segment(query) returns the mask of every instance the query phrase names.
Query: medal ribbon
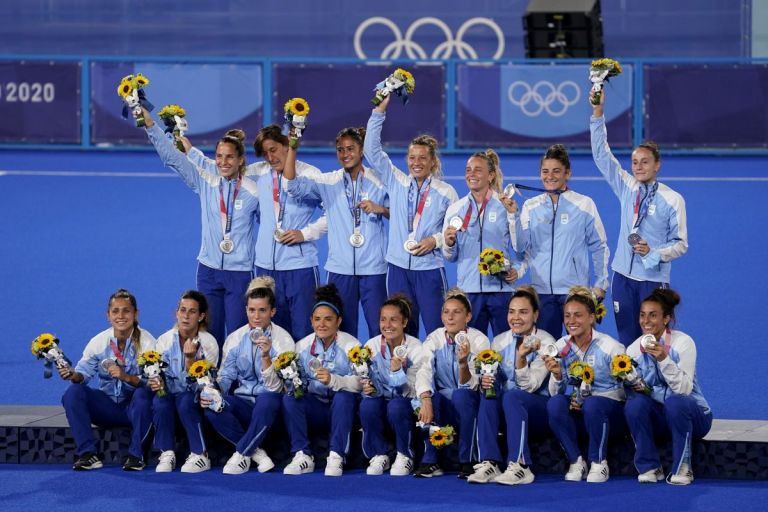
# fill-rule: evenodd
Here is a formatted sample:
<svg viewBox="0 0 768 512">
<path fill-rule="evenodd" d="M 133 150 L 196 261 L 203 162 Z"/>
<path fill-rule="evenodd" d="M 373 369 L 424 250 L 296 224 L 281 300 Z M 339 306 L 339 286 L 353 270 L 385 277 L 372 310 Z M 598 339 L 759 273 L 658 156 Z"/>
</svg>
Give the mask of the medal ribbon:
<svg viewBox="0 0 768 512">
<path fill-rule="evenodd" d="M 479 223 L 483 215 L 485 209 L 492 196 L 492 191 L 490 187 L 482 204 L 478 210 L 478 214 L 477 218 Z M 462 230 L 465 231 L 469 224 L 473 209 L 473 204 L 470 200 L 467 212 L 464 217 L 463 221 Z M 480 225 L 482 229 L 482 224 L 480 224 Z"/>
<path fill-rule="evenodd" d="M 408 207 L 409 219 L 409 224 L 410 234 L 415 236 L 416 231 L 420 222 L 427 197 L 431 187 L 431 177 L 426 183 L 422 192 L 414 215 L 411 215 L 412 207 L 411 195 L 409 192 L 409 203 Z M 413 183 L 415 184 L 415 179 Z"/>
<path fill-rule="evenodd" d="M 111 349 L 117 360 L 120 365 L 124 367 L 126 366 L 125 362 L 125 358 L 122 351 L 120 351 L 116 340 L 113 336 L 110 339 L 110 345 Z M 126 343 L 127 345 L 127 340 Z"/>
<path fill-rule="evenodd" d="M 337 346 L 336 343 L 336 336 L 329 347 L 330 351 L 323 350 L 323 356 L 321 360 L 323 364 L 323 367 L 325 367 L 325 363 L 330 360 L 332 361 L 335 360 Z M 317 347 L 318 340 L 323 347 L 323 343 L 316 335 L 314 340 L 310 349 L 310 353 L 313 357 L 317 357 L 318 354 Z M 326 354 L 329 354 L 330 358 L 326 358 Z"/>
<path fill-rule="evenodd" d="M 223 193 L 223 178 L 219 185 L 220 197 L 220 204 L 219 202 L 222 228 L 225 239 L 229 238 L 229 233 L 231 229 L 232 220 L 234 212 L 234 207 L 230 210 L 227 203 L 225 203 Z M 232 201 L 233 206 L 239 191 L 241 184 L 241 178 L 238 177 Z"/>
<path fill-rule="evenodd" d="M 647 215 L 649 207 L 655 196 L 658 186 L 658 182 L 655 182 L 654 184 L 650 189 L 646 186 L 647 193 L 641 201 L 640 196 L 641 189 L 638 188 L 634 205 L 633 218 L 633 229 L 637 229 Z"/>
<path fill-rule="evenodd" d="M 361 209 L 359 206 L 359 202 L 358 198 L 361 194 L 364 175 L 364 169 L 361 169 L 356 180 L 348 185 L 347 183 L 348 175 L 345 171 L 344 177 L 346 197 L 347 197 L 349 207 L 354 223 L 355 232 L 360 232 L 361 216 Z M 350 186 L 352 190 L 349 189 Z"/>
<path fill-rule="evenodd" d="M 285 209 L 285 199 L 284 194 L 281 194 L 281 187 L 282 175 L 273 170 L 272 173 L 272 188 L 273 204 L 275 215 L 276 229 L 280 229 Z"/>
</svg>

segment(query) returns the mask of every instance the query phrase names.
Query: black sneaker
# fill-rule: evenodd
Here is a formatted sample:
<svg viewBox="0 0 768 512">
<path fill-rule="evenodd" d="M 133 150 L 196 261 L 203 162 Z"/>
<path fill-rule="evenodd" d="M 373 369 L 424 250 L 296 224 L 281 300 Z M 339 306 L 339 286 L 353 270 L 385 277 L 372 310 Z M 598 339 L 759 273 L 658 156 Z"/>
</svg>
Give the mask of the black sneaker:
<svg viewBox="0 0 768 512">
<path fill-rule="evenodd" d="M 146 465 L 143 460 L 131 455 L 128 455 L 125 460 L 123 467 L 123 471 L 140 471 L 144 469 Z"/>
<path fill-rule="evenodd" d="M 443 471 L 440 466 L 436 463 L 428 464 L 420 464 L 416 471 L 414 473 L 415 478 L 429 478 L 444 475 Z"/>
<path fill-rule="evenodd" d="M 73 465 L 73 470 L 78 471 L 85 471 L 89 470 L 102 468 L 103 464 L 101 460 L 97 454 L 92 452 L 87 452 L 77 458 Z"/>
<path fill-rule="evenodd" d="M 462 463 L 459 472 L 457 476 L 459 479 L 466 480 L 470 475 L 474 474 L 474 465 L 471 463 Z"/>
</svg>

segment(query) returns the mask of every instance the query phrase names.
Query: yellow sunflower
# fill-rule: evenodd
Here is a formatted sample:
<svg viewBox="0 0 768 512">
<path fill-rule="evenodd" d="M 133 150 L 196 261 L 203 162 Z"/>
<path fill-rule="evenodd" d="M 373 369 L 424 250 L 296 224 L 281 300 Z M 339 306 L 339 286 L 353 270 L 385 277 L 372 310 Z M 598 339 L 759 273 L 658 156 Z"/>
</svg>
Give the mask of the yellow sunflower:
<svg viewBox="0 0 768 512">
<path fill-rule="evenodd" d="M 370 361 L 373 356 L 373 354 L 370 348 L 368 347 L 363 347 L 360 351 L 360 359 L 365 362 L 366 362 Z"/>
<path fill-rule="evenodd" d="M 584 368 L 585 365 L 580 361 L 575 361 L 571 363 L 568 369 L 568 374 L 573 377 L 577 379 L 581 379 L 583 374 Z"/>
<path fill-rule="evenodd" d="M 149 80 L 144 76 L 140 73 L 137 73 L 135 77 L 135 81 L 138 88 L 141 88 L 146 86 L 149 84 Z"/>
<path fill-rule="evenodd" d="M 173 116 L 185 117 L 186 114 L 185 109 L 178 105 L 172 104 L 163 107 L 160 111 L 158 115 L 162 119 L 175 117 Z"/>
<path fill-rule="evenodd" d="M 447 442 L 448 438 L 440 429 L 430 435 L 430 443 L 435 447 L 440 448 L 448 444 Z"/>
<path fill-rule="evenodd" d="M 404 86 L 408 94 L 412 94 L 415 89 L 415 80 L 412 74 L 406 70 L 398 67 L 394 73 L 396 77 L 405 82 Z"/>
<path fill-rule="evenodd" d="M 601 302 L 597 305 L 595 315 L 598 322 L 602 320 L 606 315 L 607 313 L 607 309 L 604 303 L 602 302 Z"/>
<path fill-rule="evenodd" d="M 124 98 L 130 95 L 133 91 L 133 87 L 130 81 L 124 79 L 120 84 L 117 91 L 120 96 Z"/>
<path fill-rule="evenodd" d="M 296 357 L 295 352 L 290 351 L 279 354 L 274 364 L 276 369 L 280 370 L 287 367 Z"/>
<path fill-rule="evenodd" d="M 583 381 L 587 384 L 592 384 L 594 380 L 594 372 L 591 366 L 585 364 L 583 367 L 582 378 Z"/>
<path fill-rule="evenodd" d="M 490 273 L 489 266 L 487 263 L 482 262 L 478 264 L 478 266 L 479 272 L 484 275 L 488 275 Z"/>
<path fill-rule="evenodd" d="M 487 349 L 480 352 L 477 356 L 477 360 L 483 363 L 491 363 L 495 361 L 500 361 L 501 359 L 500 355 L 495 350 L 491 349 Z"/>
<path fill-rule="evenodd" d="M 188 376 L 195 378 L 201 378 L 205 376 L 208 372 L 212 365 L 206 360 L 198 360 L 191 365 L 188 371 Z"/>
<path fill-rule="evenodd" d="M 294 115 L 300 116 L 304 116 L 308 115 L 310 109 L 308 104 L 306 100 L 302 98 L 293 98 L 285 103 L 284 108 L 284 112 L 289 112 Z"/>
<path fill-rule="evenodd" d="M 138 364 L 141 366 L 150 365 L 159 362 L 161 359 L 161 354 L 155 351 L 147 351 L 142 353 L 139 357 Z"/>
<path fill-rule="evenodd" d="M 624 354 L 620 354 L 615 356 L 612 360 L 611 367 L 611 372 L 612 376 L 617 377 L 622 376 L 631 371 L 632 367 L 632 363 L 631 359 L 628 355 Z"/>
<path fill-rule="evenodd" d="M 31 350 L 33 354 L 38 355 L 45 351 L 56 343 L 56 339 L 54 335 L 50 333 L 43 333 L 33 340 Z"/>
<path fill-rule="evenodd" d="M 360 346 L 356 346 L 349 350 L 348 354 L 348 359 L 354 364 L 359 364 L 361 359 L 361 348 Z"/>
</svg>

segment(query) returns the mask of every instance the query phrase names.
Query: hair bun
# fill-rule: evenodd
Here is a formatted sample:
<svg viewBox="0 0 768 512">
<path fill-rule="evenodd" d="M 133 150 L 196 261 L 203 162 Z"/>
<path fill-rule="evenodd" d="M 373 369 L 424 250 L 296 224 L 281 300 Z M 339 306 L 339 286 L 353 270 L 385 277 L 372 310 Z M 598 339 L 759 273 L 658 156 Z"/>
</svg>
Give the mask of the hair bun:
<svg viewBox="0 0 768 512">
<path fill-rule="evenodd" d="M 265 288 L 270 290 L 274 293 L 276 288 L 276 284 L 274 279 L 270 276 L 260 276 L 255 278 L 249 283 L 246 294 L 247 294 L 256 289 Z"/>
<path fill-rule="evenodd" d="M 230 137 L 234 138 L 238 140 L 242 143 L 246 139 L 246 135 L 244 131 L 241 129 L 230 129 L 225 133 L 225 137 Z"/>
</svg>

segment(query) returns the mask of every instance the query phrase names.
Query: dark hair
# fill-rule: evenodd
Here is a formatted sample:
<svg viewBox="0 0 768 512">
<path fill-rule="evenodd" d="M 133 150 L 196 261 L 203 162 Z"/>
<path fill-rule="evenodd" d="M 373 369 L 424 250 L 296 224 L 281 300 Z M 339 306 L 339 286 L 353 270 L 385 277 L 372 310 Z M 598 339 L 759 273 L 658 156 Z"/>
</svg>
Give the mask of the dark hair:
<svg viewBox="0 0 768 512">
<path fill-rule="evenodd" d="M 408 147 L 416 145 L 427 147 L 430 156 L 435 162 L 434 167 L 429 172 L 435 176 L 440 177 L 442 164 L 438 152 L 438 141 L 430 135 L 426 134 L 421 134 L 412 139 Z"/>
<path fill-rule="evenodd" d="M 366 132 L 366 128 L 362 127 L 348 127 L 341 130 L 337 135 L 335 140 L 335 144 L 339 145 L 338 144 L 341 139 L 347 137 L 352 138 L 355 142 L 359 144 L 361 148 L 364 146 L 364 141 Z"/>
<path fill-rule="evenodd" d="M 672 325 L 675 321 L 675 308 L 681 301 L 680 295 L 676 291 L 669 289 L 657 288 L 646 298 L 642 302 L 653 302 L 660 305 L 664 316 L 670 316 Z"/>
<path fill-rule="evenodd" d="M 240 129 L 230 129 L 217 141 L 216 148 L 223 143 L 230 144 L 234 146 L 239 157 L 246 157 L 245 156 L 245 149 L 244 142 L 246 135 L 244 131 Z M 238 170 L 239 174 L 244 174 L 246 165 L 245 158 L 243 158 L 243 162 Z"/>
<path fill-rule="evenodd" d="M 260 129 L 253 143 L 254 150 L 257 157 L 262 157 L 264 154 L 263 145 L 268 139 L 284 146 L 288 146 L 289 140 L 287 136 L 282 133 L 281 127 L 276 124 L 270 124 Z"/>
<path fill-rule="evenodd" d="M 447 290 L 445 294 L 444 302 L 443 304 L 447 303 L 450 300 L 456 300 L 463 304 L 468 313 L 472 312 L 471 304 L 464 291 L 457 287 L 454 287 Z"/>
<path fill-rule="evenodd" d="M 276 306 L 275 281 L 271 276 L 260 276 L 253 279 L 249 285 L 246 295 L 246 302 L 250 299 L 266 299 L 273 310 Z"/>
<path fill-rule="evenodd" d="M 517 298 L 521 298 L 526 299 L 530 302 L 533 312 L 539 312 L 539 298 L 537 293 L 533 287 L 528 285 L 524 285 L 517 288 L 513 293 L 510 299 L 510 304 L 513 299 Z"/>
<path fill-rule="evenodd" d="M 565 168 L 567 170 L 571 169 L 569 156 L 567 151 L 564 145 L 560 144 L 554 144 L 547 149 L 545 153 L 542 157 L 540 161 L 540 166 L 543 164 L 544 160 L 551 159 L 559 161 Z"/>
<path fill-rule="evenodd" d="M 312 309 L 313 313 L 318 306 L 328 306 L 335 311 L 338 317 L 342 317 L 343 304 L 337 288 L 335 284 L 329 282 L 329 284 L 319 287 L 315 290 L 315 303 Z"/>
<path fill-rule="evenodd" d="M 381 306 L 380 311 L 386 306 L 392 306 L 397 308 L 407 324 L 410 320 L 412 308 L 412 303 L 408 296 L 401 293 L 397 293 L 388 298 Z"/>
<path fill-rule="evenodd" d="M 182 300 L 187 299 L 196 301 L 198 304 L 199 313 L 204 314 L 205 315 L 198 325 L 201 330 L 207 330 L 209 324 L 208 305 L 206 297 L 199 291 L 190 289 L 184 292 L 180 298 L 177 310 L 180 305 Z"/>
<path fill-rule="evenodd" d="M 499 156 L 494 150 L 490 148 L 483 152 L 476 152 L 469 158 L 481 158 L 487 162 L 491 176 L 490 188 L 498 193 L 502 192 L 503 175 L 499 166 L 500 162 Z"/>
<path fill-rule="evenodd" d="M 136 312 L 138 310 L 136 297 L 126 289 L 120 288 L 111 295 L 108 301 L 108 312 L 111 305 L 114 300 L 123 299 L 128 300 Z M 135 317 L 131 338 L 134 349 L 137 355 L 141 353 L 141 331 L 139 327 L 138 321 Z"/>
<path fill-rule="evenodd" d="M 565 304 L 572 302 L 577 302 L 585 305 L 591 314 L 596 314 L 597 306 L 596 300 L 594 295 L 590 289 L 583 286 L 575 286 L 570 289 Z"/>
<path fill-rule="evenodd" d="M 661 158 L 660 150 L 658 144 L 651 140 L 647 140 L 639 144 L 636 149 L 643 148 L 651 152 L 656 162 L 660 162 Z"/>
</svg>

